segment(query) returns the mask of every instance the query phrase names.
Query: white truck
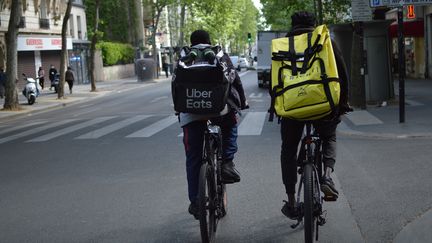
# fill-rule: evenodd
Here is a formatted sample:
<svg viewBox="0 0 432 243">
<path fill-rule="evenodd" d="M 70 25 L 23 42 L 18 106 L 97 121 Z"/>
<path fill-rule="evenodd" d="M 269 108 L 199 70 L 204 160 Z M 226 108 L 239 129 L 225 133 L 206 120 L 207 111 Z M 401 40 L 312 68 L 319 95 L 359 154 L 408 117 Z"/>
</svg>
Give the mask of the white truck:
<svg viewBox="0 0 432 243">
<path fill-rule="evenodd" d="M 269 87 L 271 79 L 271 56 L 272 58 L 271 49 L 271 42 L 273 39 L 285 37 L 288 31 L 258 31 L 257 38 L 257 68 L 258 86 L 261 87 L 265 86 Z"/>
</svg>

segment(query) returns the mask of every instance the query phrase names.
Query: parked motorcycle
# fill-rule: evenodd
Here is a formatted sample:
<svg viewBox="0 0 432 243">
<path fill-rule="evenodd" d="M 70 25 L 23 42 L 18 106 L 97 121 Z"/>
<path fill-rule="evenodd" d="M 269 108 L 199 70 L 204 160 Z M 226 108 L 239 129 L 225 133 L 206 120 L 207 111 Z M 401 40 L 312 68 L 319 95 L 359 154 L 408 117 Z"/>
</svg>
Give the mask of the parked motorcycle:
<svg viewBox="0 0 432 243">
<path fill-rule="evenodd" d="M 58 74 L 55 74 L 54 79 L 51 83 L 51 87 L 54 87 L 54 90 L 56 94 L 58 91 L 59 84 L 60 80 L 60 74 L 56 73 Z"/>
<path fill-rule="evenodd" d="M 35 103 L 36 99 L 39 95 L 39 90 L 38 83 L 35 81 L 39 78 L 36 78 L 36 80 L 30 77 L 27 77 L 25 73 L 23 73 L 24 80 L 26 81 L 26 84 L 22 92 L 23 95 L 27 98 L 29 106 Z"/>
</svg>

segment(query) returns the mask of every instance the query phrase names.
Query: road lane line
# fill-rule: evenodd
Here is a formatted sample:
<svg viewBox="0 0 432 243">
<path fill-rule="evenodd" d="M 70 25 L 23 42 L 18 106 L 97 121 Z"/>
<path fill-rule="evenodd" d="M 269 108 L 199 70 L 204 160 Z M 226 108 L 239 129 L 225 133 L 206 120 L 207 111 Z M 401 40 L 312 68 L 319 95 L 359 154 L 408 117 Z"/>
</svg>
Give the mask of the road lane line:
<svg viewBox="0 0 432 243">
<path fill-rule="evenodd" d="M 137 122 L 145 119 L 149 117 L 151 117 L 151 115 L 138 115 L 133 117 L 132 117 L 118 122 L 101 128 L 77 137 L 74 139 L 94 139 L 99 138 L 103 136 L 118 130 Z"/>
<path fill-rule="evenodd" d="M 16 126 L 8 128 L 9 129 L 0 130 L 0 134 L 3 134 L 15 131 L 21 129 L 31 126 L 38 125 L 44 123 L 43 121 L 38 121 L 40 122 L 33 122 L 19 126 Z"/>
<path fill-rule="evenodd" d="M 245 117 L 241 122 L 238 128 L 238 135 L 260 135 L 264 124 L 267 112 L 248 112 Z"/>
<path fill-rule="evenodd" d="M 110 116 L 106 117 L 103 117 L 97 118 L 84 122 L 59 130 L 27 141 L 25 142 L 40 142 L 45 141 L 64 135 L 78 130 L 86 127 L 100 123 L 111 119 L 115 118 L 115 116 Z"/>
<path fill-rule="evenodd" d="M 130 138 L 132 138 L 149 137 L 155 134 L 168 127 L 177 122 L 178 122 L 178 120 L 177 116 L 173 115 L 170 116 L 165 118 L 151 125 L 133 133 L 125 137 Z"/>
<path fill-rule="evenodd" d="M 29 130 L 7 137 L 0 139 L 0 144 L 16 139 L 34 134 L 51 128 L 69 123 L 76 120 L 77 119 L 68 119 L 66 120 L 65 120 L 53 123 L 38 127 L 33 128 Z"/>
</svg>

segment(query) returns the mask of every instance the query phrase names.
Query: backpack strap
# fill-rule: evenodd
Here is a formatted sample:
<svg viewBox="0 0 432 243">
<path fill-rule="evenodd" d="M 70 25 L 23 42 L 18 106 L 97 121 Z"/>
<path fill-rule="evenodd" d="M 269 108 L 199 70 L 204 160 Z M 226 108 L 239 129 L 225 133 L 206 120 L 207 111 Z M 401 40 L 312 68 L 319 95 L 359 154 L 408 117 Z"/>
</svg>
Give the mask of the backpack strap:
<svg viewBox="0 0 432 243">
<path fill-rule="evenodd" d="M 296 61 L 297 56 L 295 50 L 294 40 L 294 36 L 290 36 L 289 39 L 289 54 L 292 67 L 292 73 L 293 75 L 297 75 L 297 59 Z"/>
</svg>

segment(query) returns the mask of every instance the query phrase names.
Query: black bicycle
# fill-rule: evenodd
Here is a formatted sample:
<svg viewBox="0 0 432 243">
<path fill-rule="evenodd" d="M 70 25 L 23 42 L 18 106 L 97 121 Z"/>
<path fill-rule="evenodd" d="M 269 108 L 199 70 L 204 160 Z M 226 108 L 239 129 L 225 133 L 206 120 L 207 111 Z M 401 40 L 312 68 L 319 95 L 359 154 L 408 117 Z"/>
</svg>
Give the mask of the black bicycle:
<svg viewBox="0 0 432 243">
<path fill-rule="evenodd" d="M 324 197 L 321 193 L 320 180 L 323 176 L 322 143 L 318 134 L 313 127 L 311 123 L 306 123 L 306 130 L 302 140 L 300 149 L 298 155 L 298 174 L 300 174 L 300 182 L 298 186 L 297 197 L 297 207 L 300 213 L 299 217 L 296 224 L 291 225 L 291 228 L 296 228 L 304 219 L 304 230 L 305 242 L 308 243 L 314 242 L 314 240 L 318 241 L 318 226 L 323 226 L 326 222 L 324 217 L 322 208 Z M 303 192 L 303 201 L 301 201 L 301 195 Z M 327 201 L 332 200 L 327 198 L 325 200 Z"/>
<path fill-rule="evenodd" d="M 202 165 L 200 170 L 199 181 L 198 204 L 199 202 L 199 219 L 202 242 L 214 242 L 218 221 L 227 214 L 227 197 L 225 185 L 221 181 L 222 146 L 222 136 L 220 127 L 208 121 L 204 136 Z"/>
</svg>

